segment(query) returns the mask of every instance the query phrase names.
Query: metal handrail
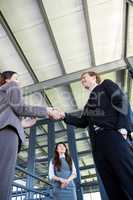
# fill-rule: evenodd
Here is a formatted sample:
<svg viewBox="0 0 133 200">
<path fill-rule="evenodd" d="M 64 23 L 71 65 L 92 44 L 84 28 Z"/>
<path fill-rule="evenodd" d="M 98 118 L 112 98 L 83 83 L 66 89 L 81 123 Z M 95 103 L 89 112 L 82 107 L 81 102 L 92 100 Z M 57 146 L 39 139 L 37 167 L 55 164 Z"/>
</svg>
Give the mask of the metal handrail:
<svg viewBox="0 0 133 200">
<path fill-rule="evenodd" d="M 33 199 L 31 200 L 36 199 L 41 200 L 46 198 L 47 197 L 49 198 L 47 199 L 52 199 L 51 193 L 52 185 L 46 181 L 45 181 L 36 175 L 31 173 L 27 171 L 21 167 L 20 166 L 16 166 L 16 169 L 24 173 L 29 176 L 33 177 L 33 178 L 38 180 L 46 184 L 47 184 L 47 189 L 46 187 L 44 188 L 33 188 L 35 187 L 30 188 L 25 185 L 23 185 L 14 181 L 12 185 L 13 186 L 12 197 L 13 200 L 20 199 L 18 200 L 22 199 L 29 200 L 31 194 L 31 198 L 33 194 Z"/>
<path fill-rule="evenodd" d="M 40 194 L 47 196 L 49 194 L 45 192 L 41 192 L 35 189 L 28 188 L 25 186 L 14 182 L 13 185 L 14 186 L 18 188 L 24 189 L 25 190 L 29 190 L 27 191 L 32 192 Z"/>
<path fill-rule="evenodd" d="M 21 167 L 20 166 L 16 166 L 16 170 L 17 169 L 23 172 L 28 175 L 29 175 L 34 178 L 41 181 L 42 182 L 50 186 L 52 186 L 49 182 L 45 181 L 36 175 L 31 173 L 27 171 Z"/>
</svg>

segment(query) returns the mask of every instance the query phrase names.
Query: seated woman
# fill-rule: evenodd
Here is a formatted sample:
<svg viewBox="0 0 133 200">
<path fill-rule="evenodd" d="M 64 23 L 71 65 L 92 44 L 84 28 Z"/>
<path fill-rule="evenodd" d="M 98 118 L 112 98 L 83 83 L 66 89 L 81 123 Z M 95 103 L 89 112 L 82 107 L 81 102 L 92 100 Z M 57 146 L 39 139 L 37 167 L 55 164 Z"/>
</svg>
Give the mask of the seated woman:
<svg viewBox="0 0 133 200">
<path fill-rule="evenodd" d="M 63 142 L 61 142 L 57 144 L 55 148 L 54 158 L 50 161 L 49 170 L 49 179 L 52 181 L 54 189 L 53 196 L 54 200 L 68 200 L 72 199 L 73 200 L 77 200 L 75 183 L 74 183 L 73 179 L 76 178 L 77 174 L 76 173 L 76 169 L 73 161 L 68 152 L 68 150 L 66 146 Z"/>
</svg>

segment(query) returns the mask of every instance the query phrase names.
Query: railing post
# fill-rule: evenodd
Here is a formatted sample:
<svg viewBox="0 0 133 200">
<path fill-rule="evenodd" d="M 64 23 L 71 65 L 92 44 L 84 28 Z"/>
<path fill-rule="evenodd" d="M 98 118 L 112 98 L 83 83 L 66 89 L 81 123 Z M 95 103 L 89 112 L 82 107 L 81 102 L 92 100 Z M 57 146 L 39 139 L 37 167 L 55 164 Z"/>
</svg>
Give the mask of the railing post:
<svg viewBox="0 0 133 200">
<path fill-rule="evenodd" d="M 55 140 L 54 127 L 55 129 L 54 122 L 53 121 L 49 122 L 48 123 L 48 165 L 50 161 L 53 156 L 54 150 Z"/>
<path fill-rule="evenodd" d="M 79 166 L 78 157 L 76 145 L 75 134 L 74 127 L 69 125 L 67 125 L 67 130 L 68 142 L 71 155 L 74 161 L 77 172 L 77 177 L 75 181 L 76 185 L 77 193 L 77 199 L 79 200 L 83 200 L 83 190 L 81 186 L 81 180 Z"/>
<path fill-rule="evenodd" d="M 35 168 L 35 151 L 36 135 L 36 126 L 33 126 L 30 130 L 29 143 L 28 156 L 28 160 L 27 171 L 33 174 L 34 174 Z M 26 187 L 30 189 L 34 188 L 33 187 L 33 177 L 32 177 L 28 175 L 27 178 Z M 27 192 L 26 198 L 27 200 L 32 199 L 33 199 L 34 194 L 32 193 L 34 192 Z"/>
</svg>

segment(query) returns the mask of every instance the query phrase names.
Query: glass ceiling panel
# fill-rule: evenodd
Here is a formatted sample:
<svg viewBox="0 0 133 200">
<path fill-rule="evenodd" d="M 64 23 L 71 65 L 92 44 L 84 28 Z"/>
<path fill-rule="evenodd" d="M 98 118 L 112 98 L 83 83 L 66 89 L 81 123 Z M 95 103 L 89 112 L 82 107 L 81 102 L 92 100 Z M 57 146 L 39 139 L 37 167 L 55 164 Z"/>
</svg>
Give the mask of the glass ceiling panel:
<svg viewBox="0 0 133 200">
<path fill-rule="evenodd" d="M 94 47 L 94 51 L 96 62 L 97 65 L 110 62 L 121 58 L 122 48 L 122 38 L 123 12 L 123 0 L 96 0 L 97 1 L 91 0 L 87 0 L 90 18 L 92 37 Z"/>
<path fill-rule="evenodd" d="M 70 84 L 72 89 L 73 94 L 75 98 L 76 104 L 77 102 L 78 109 L 83 109 L 83 108 L 87 101 L 89 96 L 88 90 L 84 89 L 82 86 L 80 81 L 76 82 Z"/>
<path fill-rule="evenodd" d="M 75 106 L 73 103 L 72 97 L 70 92 L 64 87 L 62 86 L 63 87 L 59 87 L 51 89 L 46 90 L 46 93 L 50 100 L 53 106 L 61 109 L 67 112 L 72 112 L 70 111 L 74 110 Z"/>
<path fill-rule="evenodd" d="M 45 106 L 46 108 L 47 104 L 45 101 L 45 97 L 44 99 L 42 95 L 40 92 L 35 92 L 35 93 L 24 97 L 25 101 L 25 102 L 27 105 L 38 106 Z"/>
<path fill-rule="evenodd" d="M 47 1 L 43 0 L 43 4 L 46 10 L 50 23 L 53 32 L 60 52 L 60 54 L 63 60 L 66 72 L 68 73 L 72 72 L 89 67 L 90 67 L 90 56 L 88 42 L 86 29 L 84 17 L 82 4 L 81 1 L 71 0 L 65 1 L 59 0 L 57 5 L 57 2 L 52 0 Z"/>
<path fill-rule="evenodd" d="M 111 73 L 107 73 L 100 76 L 102 81 L 105 79 L 110 79 L 115 82 L 116 82 L 116 72 L 109 72 Z"/>
<path fill-rule="evenodd" d="M 40 81 L 41 81 L 56 77 L 62 74 L 60 67 L 53 48 L 46 29 L 44 24 L 39 24 L 41 25 L 38 25 L 33 28 L 28 29 L 17 33 L 15 33 L 16 38 L 17 38 L 31 65 L 39 80 Z"/>
</svg>

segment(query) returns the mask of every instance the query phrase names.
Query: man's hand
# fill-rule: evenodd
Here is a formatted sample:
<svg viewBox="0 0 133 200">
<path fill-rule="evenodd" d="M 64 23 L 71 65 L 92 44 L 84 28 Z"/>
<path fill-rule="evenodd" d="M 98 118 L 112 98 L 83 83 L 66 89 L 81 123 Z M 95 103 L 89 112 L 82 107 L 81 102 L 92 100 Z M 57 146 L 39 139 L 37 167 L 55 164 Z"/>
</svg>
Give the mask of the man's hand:
<svg viewBox="0 0 133 200">
<path fill-rule="evenodd" d="M 128 136 L 127 130 L 124 128 L 122 128 L 118 130 L 122 135 L 126 141 L 127 138 L 127 134 Z"/>
<path fill-rule="evenodd" d="M 65 113 L 59 109 L 58 108 L 54 108 L 48 107 L 47 109 L 48 117 L 51 119 L 57 120 L 62 119 L 64 119 L 65 115 Z"/>
</svg>

